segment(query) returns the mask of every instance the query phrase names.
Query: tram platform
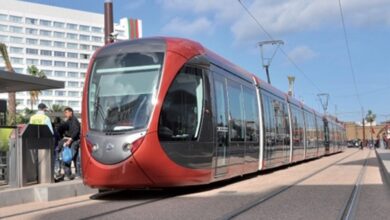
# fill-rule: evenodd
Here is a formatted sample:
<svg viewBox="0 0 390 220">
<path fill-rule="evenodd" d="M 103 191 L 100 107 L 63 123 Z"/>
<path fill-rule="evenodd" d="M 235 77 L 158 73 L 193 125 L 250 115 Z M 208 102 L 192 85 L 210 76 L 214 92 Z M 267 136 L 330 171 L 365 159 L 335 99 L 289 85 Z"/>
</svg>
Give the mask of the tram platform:
<svg viewBox="0 0 390 220">
<path fill-rule="evenodd" d="M 376 153 L 382 167 L 383 173 L 383 175 L 388 185 L 390 186 L 390 149 L 376 149 Z"/>
<path fill-rule="evenodd" d="M 6 187 L 0 188 L 0 207 L 4 207 L 8 206 L 24 204 L 24 203 L 37 202 L 52 201 L 72 197 L 89 194 L 97 193 L 97 190 L 88 187 L 83 184 L 81 180 L 74 180 L 70 181 L 67 181 L 56 183 L 38 184 L 20 188 L 12 188 Z"/>
</svg>

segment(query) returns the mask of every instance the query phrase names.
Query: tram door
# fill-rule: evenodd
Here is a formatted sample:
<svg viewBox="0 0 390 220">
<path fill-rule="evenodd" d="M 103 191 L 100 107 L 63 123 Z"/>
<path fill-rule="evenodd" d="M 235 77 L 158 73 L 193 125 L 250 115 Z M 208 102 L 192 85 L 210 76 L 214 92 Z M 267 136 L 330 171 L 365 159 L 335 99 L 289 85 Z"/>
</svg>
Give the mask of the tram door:
<svg viewBox="0 0 390 220">
<path fill-rule="evenodd" d="M 227 149 L 229 142 L 229 133 L 227 113 L 227 109 L 226 83 L 225 79 L 217 75 L 214 76 L 215 82 L 214 86 L 215 90 L 215 98 L 214 98 L 216 106 L 216 123 L 217 121 L 216 128 L 216 155 L 215 176 L 221 176 L 227 172 L 228 160 L 228 149 Z"/>
</svg>

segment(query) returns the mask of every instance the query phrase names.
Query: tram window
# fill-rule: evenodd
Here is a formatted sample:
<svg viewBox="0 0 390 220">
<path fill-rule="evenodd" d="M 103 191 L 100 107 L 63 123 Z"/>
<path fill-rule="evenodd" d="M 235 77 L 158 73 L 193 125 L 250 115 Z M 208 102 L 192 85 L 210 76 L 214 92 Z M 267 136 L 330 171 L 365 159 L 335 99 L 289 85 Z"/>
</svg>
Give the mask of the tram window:
<svg viewBox="0 0 390 220">
<path fill-rule="evenodd" d="M 293 125 L 292 123 L 293 135 L 293 145 L 295 146 L 299 146 L 303 147 L 304 135 L 304 123 L 302 111 L 298 108 L 294 106 L 291 107 L 292 115 L 292 119 Z"/>
<path fill-rule="evenodd" d="M 259 141 L 258 140 L 258 128 L 259 130 L 258 110 L 256 92 L 250 89 L 246 88 L 243 89 L 244 95 L 245 119 L 246 135 L 246 141 L 255 142 Z"/>
<path fill-rule="evenodd" d="M 204 84 L 202 76 L 202 70 L 194 68 L 186 67 L 178 74 L 169 89 L 164 101 L 159 121 L 159 139 L 165 141 L 184 141 L 196 139 L 199 132 L 203 109 L 203 86 Z"/>
<path fill-rule="evenodd" d="M 263 94 L 262 96 L 264 112 L 264 117 L 265 135 L 265 145 L 266 147 L 274 145 L 275 141 L 273 129 L 273 116 L 271 113 L 270 108 L 271 110 L 270 103 L 270 97 L 266 95 Z"/>
<path fill-rule="evenodd" d="M 230 140 L 233 141 L 244 141 L 244 135 L 245 129 L 243 125 L 244 120 L 243 111 L 243 105 L 242 94 L 241 85 L 238 83 L 229 80 L 228 85 L 228 92 L 229 108 L 229 112 L 230 134 Z"/>
<path fill-rule="evenodd" d="M 217 109 L 217 126 L 222 127 L 227 127 L 226 120 L 225 101 L 226 103 L 225 94 L 225 84 L 224 82 L 219 80 L 215 80 L 215 91 L 217 99 L 216 98 L 217 105 L 216 103 Z"/>
</svg>

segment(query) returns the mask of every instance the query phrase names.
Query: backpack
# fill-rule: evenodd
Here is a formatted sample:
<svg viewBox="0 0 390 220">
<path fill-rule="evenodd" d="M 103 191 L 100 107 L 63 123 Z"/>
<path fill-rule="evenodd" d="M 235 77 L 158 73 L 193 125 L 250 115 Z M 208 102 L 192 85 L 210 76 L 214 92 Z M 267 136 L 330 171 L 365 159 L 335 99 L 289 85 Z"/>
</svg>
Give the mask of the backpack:
<svg viewBox="0 0 390 220">
<path fill-rule="evenodd" d="M 64 146 L 62 153 L 62 161 L 67 164 L 70 164 L 72 160 L 72 150 L 68 147 Z"/>
</svg>

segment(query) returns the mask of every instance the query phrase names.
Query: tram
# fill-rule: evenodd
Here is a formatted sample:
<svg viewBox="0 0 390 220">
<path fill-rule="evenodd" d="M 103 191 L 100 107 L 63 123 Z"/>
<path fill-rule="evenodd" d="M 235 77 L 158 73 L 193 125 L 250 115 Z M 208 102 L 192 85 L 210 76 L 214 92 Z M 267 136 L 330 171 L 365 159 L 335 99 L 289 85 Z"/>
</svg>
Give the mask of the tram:
<svg viewBox="0 0 390 220">
<path fill-rule="evenodd" d="M 84 183 L 88 186 L 101 189 L 118 188 L 173 187 L 206 184 L 284 165 L 339 152 L 343 150 L 345 138 L 345 128 L 334 118 L 324 116 L 258 78 L 254 75 L 235 65 L 196 42 L 187 39 L 159 37 L 117 42 L 107 45 L 95 52 L 91 60 L 86 76 L 82 105 L 82 115 L 81 160 Z"/>
</svg>

